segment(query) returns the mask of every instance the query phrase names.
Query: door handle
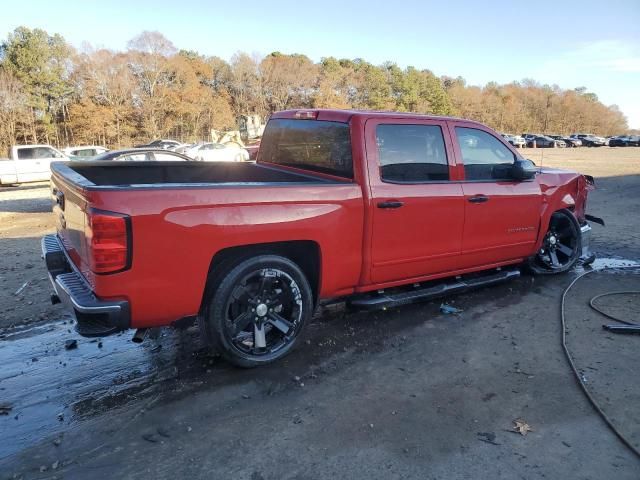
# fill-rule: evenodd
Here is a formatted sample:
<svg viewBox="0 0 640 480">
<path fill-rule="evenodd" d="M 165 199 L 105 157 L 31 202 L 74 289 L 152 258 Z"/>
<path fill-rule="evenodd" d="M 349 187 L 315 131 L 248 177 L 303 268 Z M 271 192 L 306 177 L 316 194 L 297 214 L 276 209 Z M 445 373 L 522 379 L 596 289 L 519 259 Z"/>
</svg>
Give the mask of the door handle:
<svg viewBox="0 0 640 480">
<path fill-rule="evenodd" d="M 398 201 L 394 200 L 392 201 L 387 201 L 379 202 L 377 205 L 378 208 L 393 209 L 399 208 L 403 206 L 405 204 L 401 201 Z"/>
<path fill-rule="evenodd" d="M 475 195 L 475 196 L 468 198 L 468 201 L 472 203 L 483 203 L 489 201 L 489 197 L 488 197 L 484 195 Z"/>
</svg>

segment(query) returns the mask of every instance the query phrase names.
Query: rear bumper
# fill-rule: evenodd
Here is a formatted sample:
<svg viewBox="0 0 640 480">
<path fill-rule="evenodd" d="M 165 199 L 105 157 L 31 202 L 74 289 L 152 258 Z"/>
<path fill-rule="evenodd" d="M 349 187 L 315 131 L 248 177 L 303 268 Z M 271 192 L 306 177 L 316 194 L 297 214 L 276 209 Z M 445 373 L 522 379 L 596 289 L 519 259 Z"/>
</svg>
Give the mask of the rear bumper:
<svg viewBox="0 0 640 480">
<path fill-rule="evenodd" d="M 128 300 L 101 300 L 93 292 L 83 277 L 73 266 L 69 260 L 60 241 L 56 235 L 48 235 L 42 238 L 42 254 L 54 289 L 57 296 L 65 305 L 69 309 L 73 311 L 77 321 L 76 329 L 80 335 L 89 337 L 106 336 L 130 328 L 130 310 Z"/>
</svg>

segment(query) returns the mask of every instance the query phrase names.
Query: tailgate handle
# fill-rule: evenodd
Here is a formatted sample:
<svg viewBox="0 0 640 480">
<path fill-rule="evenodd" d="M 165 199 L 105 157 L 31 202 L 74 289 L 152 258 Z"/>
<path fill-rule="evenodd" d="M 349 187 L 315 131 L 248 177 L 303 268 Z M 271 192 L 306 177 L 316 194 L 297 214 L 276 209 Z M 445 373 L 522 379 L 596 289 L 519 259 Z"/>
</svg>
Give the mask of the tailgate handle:
<svg viewBox="0 0 640 480">
<path fill-rule="evenodd" d="M 482 195 L 478 195 L 468 198 L 468 201 L 472 203 L 483 203 L 489 201 L 489 197 Z"/>
<path fill-rule="evenodd" d="M 402 207 L 404 203 L 400 201 L 392 200 L 394 201 L 387 201 L 379 202 L 377 205 L 378 208 L 387 208 L 394 209 Z"/>
</svg>

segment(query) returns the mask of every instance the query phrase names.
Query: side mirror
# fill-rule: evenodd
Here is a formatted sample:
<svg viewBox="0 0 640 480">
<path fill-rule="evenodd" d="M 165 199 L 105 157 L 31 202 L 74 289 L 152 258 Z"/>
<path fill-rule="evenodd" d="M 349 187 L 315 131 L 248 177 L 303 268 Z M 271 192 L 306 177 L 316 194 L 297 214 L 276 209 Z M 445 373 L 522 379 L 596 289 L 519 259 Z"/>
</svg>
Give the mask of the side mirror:
<svg viewBox="0 0 640 480">
<path fill-rule="evenodd" d="M 512 177 L 516 180 L 528 180 L 534 178 L 537 172 L 535 164 L 531 160 L 523 159 L 516 159 L 512 167 L 511 172 Z"/>
</svg>

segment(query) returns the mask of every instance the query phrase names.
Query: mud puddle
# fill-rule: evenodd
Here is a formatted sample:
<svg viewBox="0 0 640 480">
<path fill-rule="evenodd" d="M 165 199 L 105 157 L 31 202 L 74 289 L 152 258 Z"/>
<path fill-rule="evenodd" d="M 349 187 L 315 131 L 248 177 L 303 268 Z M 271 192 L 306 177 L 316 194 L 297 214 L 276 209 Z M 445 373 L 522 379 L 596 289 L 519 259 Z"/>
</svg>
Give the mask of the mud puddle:
<svg viewBox="0 0 640 480">
<path fill-rule="evenodd" d="M 0 458 L 7 456 L 44 437 L 64 430 L 78 421 L 126 404 L 138 397 L 164 391 L 168 380 L 174 381 L 173 391 L 181 375 L 191 379 L 202 372 L 205 353 L 198 352 L 197 332 L 164 330 L 158 340 L 149 340 L 142 345 L 137 345 L 130 341 L 131 334 L 127 333 L 102 340 L 81 338 L 75 333 L 70 322 L 60 321 L 7 334 L 0 341 L 0 403 L 6 415 L 0 416 L 0 432 L 3 440 L 0 444 Z M 70 340 L 78 341 L 76 348 L 66 349 L 65 343 Z"/>
</svg>

